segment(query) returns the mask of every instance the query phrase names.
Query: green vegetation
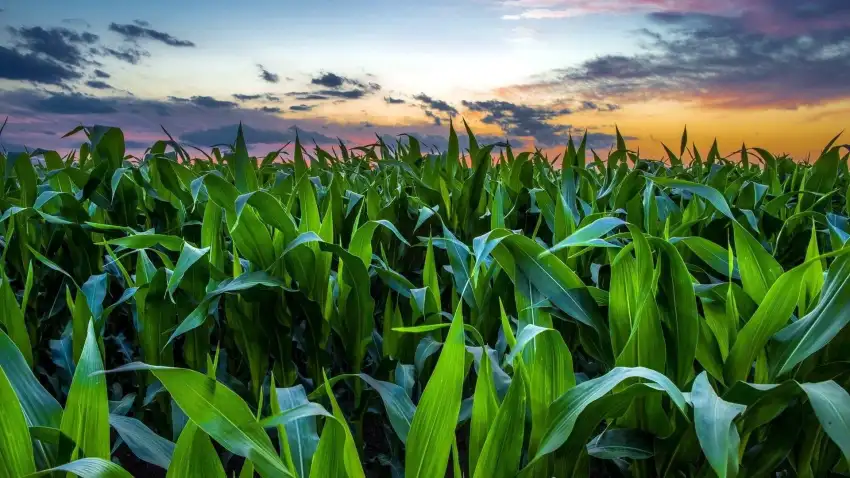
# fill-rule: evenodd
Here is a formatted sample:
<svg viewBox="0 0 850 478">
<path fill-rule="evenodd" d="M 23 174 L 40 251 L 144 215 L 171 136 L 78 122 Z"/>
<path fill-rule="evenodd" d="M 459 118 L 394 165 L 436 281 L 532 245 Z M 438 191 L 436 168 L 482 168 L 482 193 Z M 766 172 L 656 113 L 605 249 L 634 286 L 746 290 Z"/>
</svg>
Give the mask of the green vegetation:
<svg viewBox="0 0 850 478">
<path fill-rule="evenodd" d="M 291 157 L 250 158 L 240 129 L 234 145 L 194 158 L 175 141 L 156 141 L 142 158 L 125 157 L 123 133 L 117 128 L 97 126 L 74 130 L 88 139 L 67 157 L 45 150 L 0 155 L 4 186 L 0 192 L 2 265 L 0 296 L 0 478 L 68 472 L 81 476 L 248 477 L 502 477 L 635 476 L 700 477 L 767 476 L 785 470 L 792 476 L 811 477 L 847 473 L 850 450 L 850 251 L 848 146 L 831 142 L 811 165 L 755 148 L 741 148 L 739 162 L 688 145 L 687 133 L 663 161 L 641 159 L 617 133 L 617 146 L 603 158 L 577 139 L 556 159 L 537 152 L 514 153 L 508 145 L 479 145 L 468 127 L 469 149 L 462 152 L 452 128 L 447 152 L 428 155 L 414 137 L 357 148 L 305 149 L 297 140 Z"/>
</svg>

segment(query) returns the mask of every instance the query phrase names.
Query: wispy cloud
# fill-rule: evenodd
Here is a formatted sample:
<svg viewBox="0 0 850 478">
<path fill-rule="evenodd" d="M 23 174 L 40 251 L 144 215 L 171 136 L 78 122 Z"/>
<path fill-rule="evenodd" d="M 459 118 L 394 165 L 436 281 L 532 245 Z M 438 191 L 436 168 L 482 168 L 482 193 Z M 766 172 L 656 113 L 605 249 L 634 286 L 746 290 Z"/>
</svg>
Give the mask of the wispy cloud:
<svg viewBox="0 0 850 478">
<path fill-rule="evenodd" d="M 750 0 L 738 14 L 655 12 L 648 15 L 653 28 L 636 32 L 636 40 L 646 46 L 644 52 L 633 55 L 602 55 L 577 65 L 554 70 L 540 81 L 515 86 L 514 91 L 577 96 L 595 102 L 613 100 L 627 102 L 667 99 L 698 102 L 707 106 L 722 108 L 792 108 L 850 97 L 850 82 L 843 80 L 843 72 L 850 71 L 850 29 L 838 26 L 813 28 L 804 34 L 788 30 L 778 34 L 761 26 L 754 18 L 755 6 L 764 9 L 771 5 L 771 15 L 784 18 L 799 27 L 806 21 L 836 21 L 844 15 L 850 15 L 850 3 L 822 0 L 810 1 L 806 10 L 790 20 L 782 7 L 795 8 L 789 0 Z M 690 1 L 690 7 L 701 6 L 707 2 Z M 617 4 L 651 3 L 657 5 L 664 2 L 621 2 Z M 760 10 L 762 16 L 768 10 Z"/>
<path fill-rule="evenodd" d="M 257 66 L 260 71 L 259 77 L 263 80 L 269 83 L 278 83 L 280 79 L 278 74 L 268 71 L 263 65 L 259 64 Z"/>
<path fill-rule="evenodd" d="M 165 32 L 149 28 L 150 24 L 147 22 L 139 22 L 137 19 L 136 23 L 130 24 L 124 24 L 110 23 L 109 30 L 122 36 L 127 40 L 136 41 L 146 39 L 157 41 L 173 47 L 195 47 L 196 45 L 191 41 L 179 39 Z"/>
</svg>

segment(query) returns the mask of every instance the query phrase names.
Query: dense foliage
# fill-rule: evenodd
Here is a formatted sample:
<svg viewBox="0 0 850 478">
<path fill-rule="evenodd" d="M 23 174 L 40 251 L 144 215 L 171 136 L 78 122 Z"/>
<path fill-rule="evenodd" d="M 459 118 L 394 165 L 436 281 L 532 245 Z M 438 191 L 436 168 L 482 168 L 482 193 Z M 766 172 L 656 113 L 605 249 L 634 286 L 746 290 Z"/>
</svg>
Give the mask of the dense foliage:
<svg viewBox="0 0 850 478">
<path fill-rule="evenodd" d="M 847 473 L 850 456 L 850 251 L 848 146 L 830 143 L 812 165 L 742 146 L 733 161 L 721 156 L 716 143 L 705 155 L 683 140 L 662 162 L 640 158 L 621 138 L 604 159 L 577 140 L 555 159 L 536 151 L 516 154 L 507 144 L 479 145 L 468 128 L 469 148 L 462 152 L 452 127 L 446 153 L 427 153 L 413 136 L 358 148 L 306 149 L 297 141 L 290 159 L 279 152 L 250 158 L 240 127 L 235 143 L 195 157 L 173 140 L 155 142 L 141 158 L 126 156 L 121 129 L 98 126 L 74 130 L 88 140 L 65 158 L 50 150 L 2 153 L 0 329 L 0 477 L 18 477 L 53 469 L 83 476 L 195 476 L 392 477 L 709 476 L 819 476 Z"/>
</svg>

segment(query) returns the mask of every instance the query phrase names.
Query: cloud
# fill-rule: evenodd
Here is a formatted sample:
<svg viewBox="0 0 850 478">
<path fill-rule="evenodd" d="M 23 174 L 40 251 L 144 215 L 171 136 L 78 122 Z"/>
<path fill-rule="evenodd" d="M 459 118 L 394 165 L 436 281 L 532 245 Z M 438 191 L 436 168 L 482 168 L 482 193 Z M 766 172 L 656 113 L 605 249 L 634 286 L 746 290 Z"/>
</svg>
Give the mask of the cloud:
<svg viewBox="0 0 850 478">
<path fill-rule="evenodd" d="M 613 99 L 622 102 L 662 99 L 697 102 L 708 107 L 725 108 L 795 108 L 850 97 L 850 83 L 844 77 L 850 69 L 850 28 L 832 26 L 844 13 L 850 3 L 837 3 L 833 0 L 808 1 L 809 10 L 792 21 L 781 8 L 795 9 L 789 0 L 759 0 L 751 3 L 770 10 L 780 23 L 786 22 L 790 29 L 779 34 L 760 25 L 756 19 L 768 16 L 759 9 L 761 17 L 754 17 L 753 8 L 732 16 L 700 13 L 656 12 L 648 14 L 654 28 L 639 31 L 639 39 L 645 43 L 643 51 L 634 55 L 603 55 L 574 66 L 555 70 L 543 81 L 516 87 L 527 93 L 540 92 L 570 94 L 595 102 Z M 800 18 L 807 21 L 824 20 L 824 26 L 803 34 L 794 33 L 792 22 L 800 28 Z M 830 19 L 826 12 L 833 12 Z"/>
<path fill-rule="evenodd" d="M 265 81 L 271 83 L 279 83 L 279 75 L 271 72 L 265 69 L 262 64 L 257 64 L 257 66 L 260 70 L 260 78 Z"/>
<path fill-rule="evenodd" d="M 82 77 L 80 73 L 69 67 L 36 55 L 32 53 L 26 53 L 0 46 L 0 78 L 9 80 L 26 81 L 43 84 L 58 85 Z"/>
<path fill-rule="evenodd" d="M 113 89 L 113 87 L 105 82 L 100 80 L 91 80 L 86 82 L 86 86 L 96 89 Z"/>
<path fill-rule="evenodd" d="M 193 96 L 190 98 L 185 98 L 171 96 L 167 97 L 173 102 L 184 103 L 190 103 L 199 107 L 212 109 L 233 108 L 237 106 L 235 102 L 219 100 L 209 96 Z"/>
<path fill-rule="evenodd" d="M 418 101 L 420 107 L 424 112 L 425 116 L 431 118 L 434 125 L 438 126 L 442 125 L 442 117 L 436 112 L 444 113 L 449 117 L 453 117 L 458 114 L 458 110 L 446 102 L 445 101 L 433 98 L 423 93 L 414 96 L 413 99 Z"/>
<path fill-rule="evenodd" d="M 17 42 L 17 47 L 33 53 L 72 66 L 80 66 L 84 63 L 83 48 L 97 43 L 99 36 L 88 32 L 80 33 L 64 28 L 54 28 L 46 29 L 40 26 L 8 29 L 14 36 Z"/>
<path fill-rule="evenodd" d="M 50 113 L 63 115 L 68 114 L 107 114 L 114 113 L 118 111 L 113 101 L 106 99 L 84 95 L 76 93 L 66 94 L 58 93 L 38 100 L 29 105 L 33 111 L 41 113 Z"/>
<path fill-rule="evenodd" d="M 259 99 L 262 95 L 258 94 L 251 95 L 241 94 L 233 94 L 232 96 L 238 100 L 241 101 L 247 101 Z"/>
<path fill-rule="evenodd" d="M 136 24 L 124 24 L 110 23 L 109 30 L 123 36 L 125 40 L 129 40 L 134 41 L 144 39 L 148 39 L 157 41 L 173 47 L 196 47 L 195 43 L 187 40 L 181 40 L 174 37 L 167 33 Z"/>
<path fill-rule="evenodd" d="M 327 90 L 319 90 L 318 95 L 316 96 L 334 97 L 346 99 L 358 99 L 363 97 L 369 92 L 364 89 L 338 90 Z"/>
<path fill-rule="evenodd" d="M 462 104 L 471 111 L 483 113 L 482 123 L 498 125 L 508 136 L 533 137 L 538 144 L 545 146 L 553 146 L 564 142 L 565 134 L 569 131 L 570 125 L 554 124 L 550 121 L 562 115 L 567 114 L 569 110 L 557 110 L 546 107 L 537 107 L 524 105 L 498 100 L 490 100 L 486 101 L 463 101 Z"/>
<path fill-rule="evenodd" d="M 404 99 L 396 98 L 389 96 L 385 97 L 384 96 L 384 101 L 388 104 L 405 104 L 406 102 Z"/>
<path fill-rule="evenodd" d="M 500 0 L 499 4 L 512 13 L 503 15 L 503 19 L 509 20 L 566 18 L 594 14 L 651 14 L 655 13 L 700 14 L 746 18 L 747 30 L 769 33 L 779 36 L 795 35 L 827 28 L 850 27 L 850 3 L 843 0 L 641 0 L 599 0 L 592 2 L 581 0 Z"/>
<path fill-rule="evenodd" d="M 285 95 L 290 96 L 296 97 L 295 98 L 300 101 L 315 101 L 326 100 L 330 98 L 327 96 L 313 93 L 305 92 L 290 92 Z"/>
<path fill-rule="evenodd" d="M 281 113 L 282 111 L 280 107 L 272 107 L 264 106 L 259 110 L 268 113 Z"/>
<path fill-rule="evenodd" d="M 450 105 L 446 102 L 442 100 L 435 99 L 423 93 L 418 94 L 413 98 L 419 101 L 430 109 L 448 113 L 452 116 L 458 115 L 458 110 L 454 107 Z"/>
<path fill-rule="evenodd" d="M 339 75 L 332 73 L 325 73 L 320 76 L 311 80 L 311 84 L 322 86 L 329 88 L 338 88 L 342 86 L 347 82 L 351 81 L 346 78 Z"/>
<path fill-rule="evenodd" d="M 184 138 L 185 133 L 196 144 L 202 146 L 234 141 L 236 126 L 240 121 L 254 129 L 273 132 L 277 136 L 248 136 L 250 154 L 261 155 L 278 148 L 283 144 L 272 140 L 292 140 L 291 129 L 296 124 L 303 140 L 308 144 L 314 139 L 321 145 L 337 144 L 337 137 L 353 145 L 366 145 L 375 141 L 374 130 L 387 134 L 410 133 L 426 136 L 447 137 L 447 129 L 424 125 L 376 125 L 366 130 L 359 122 L 338 121 L 335 116 L 323 117 L 314 113 L 307 117 L 296 118 L 297 114 L 286 115 L 262 109 L 280 107 L 283 113 L 288 113 L 289 102 L 284 106 L 271 103 L 264 105 L 264 98 L 256 100 L 260 104 L 240 103 L 229 96 L 217 100 L 232 100 L 237 106 L 212 109 L 199 106 L 195 103 L 206 104 L 204 100 L 194 100 L 190 97 L 173 99 L 145 99 L 114 90 L 110 96 L 93 96 L 67 93 L 51 94 L 32 88 L 0 89 L 0 112 L 9 116 L 9 123 L 0 138 L 4 142 L 23 144 L 65 152 L 85 141 L 80 135 L 63 140 L 59 136 L 80 124 L 100 124 L 117 126 L 123 130 L 126 141 L 141 141 L 149 145 L 164 136 L 159 125 L 163 125 L 175 138 Z M 200 141 L 197 132 L 221 129 L 225 131 L 216 137 L 207 137 L 208 141 Z M 46 135 L 43 131 L 55 132 Z"/>
<path fill-rule="evenodd" d="M 104 47 L 101 52 L 108 56 L 110 56 L 134 65 L 138 64 L 143 57 L 150 57 L 150 53 L 147 51 L 142 49 L 130 47 L 123 47 L 119 50 L 108 47 Z"/>
<path fill-rule="evenodd" d="M 112 76 L 108 73 L 99 69 L 95 69 L 93 72 L 94 74 L 97 78 L 106 79 L 111 77 Z"/>
<path fill-rule="evenodd" d="M 298 105 L 293 105 L 288 108 L 292 111 L 304 112 L 312 110 L 314 106 L 302 104 Z"/>
<path fill-rule="evenodd" d="M 303 143 L 314 142 L 321 144 L 336 143 L 337 140 L 321 133 L 296 128 L 295 126 L 282 130 L 257 129 L 243 124 L 243 134 L 247 143 L 260 143 L 265 144 L 294 142 L 297 130 L 298 137 Z M 215 128 L 188 132 L 180 135 L 181 141 L 207 146 L 218 144 L 230 144 L 234 142 L 237 134 L 238 125 L 234 124 Z"/>
<path fill-rule="evenodd" d="M 433 111 L 429 110 L 425 110 L 424 113 L 427 117 L 431 118 L 432 121 L 435 126 L 441 126 L 442 124 L 442 119 L 436 114 Z"/>
<path fill-rule="evenodd" d="M 324 87 L 314 92 L 299 92 L 287 93 L 291 96 L 295 96 L 300 100 L 304 101 L 317 100 L 323 100 L 333 98 L 337 98 L 345 100 L 352 99 L 360 99 L 374 92 L 381 90 L 381 85 L 375 82 L 366 82 L 336 74 L 331 72 L 325 72 L 313 78 L 309 84 Z"/>
<path fill-rule="evenodd" d="M 741 5 L 756 3 L 760 0 L 692 0 L 599 0 L 592 2 L 581 0 L 501 0 L 501 6 L 514 11 L 515 13 L 503 15 L 503 19 L 511 20 L 530 19 L 549 19 L 564 18 L 603 13 L 648 13 L 656 11 L 669 11 L 715 13 L 739 9 Z"/>
</svg>

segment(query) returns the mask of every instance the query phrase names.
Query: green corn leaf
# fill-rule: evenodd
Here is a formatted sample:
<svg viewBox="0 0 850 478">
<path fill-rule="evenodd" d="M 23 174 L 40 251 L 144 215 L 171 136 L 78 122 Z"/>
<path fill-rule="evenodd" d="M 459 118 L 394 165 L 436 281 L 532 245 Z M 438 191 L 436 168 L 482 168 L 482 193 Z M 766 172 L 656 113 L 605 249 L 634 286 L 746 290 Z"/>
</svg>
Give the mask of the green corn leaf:
<svg viewBox="0 0 850 478">
<path fill-rule="evenodd" d="M 666 377 L 658 372 L 641 367 L 618 367 L 598 378 L 586 381 L 569 390 L 552 404 L 550 412 L 549 426 L 544 435 L 539 449 L 533 460 L 537 460 L 545 455 L 553 452 L 567 441 L 579 415 L 589 404 L 605 395 L 626 379 L 633 378 L 640 378 L 651 381 L 666 391 L 678 409 L 685 415 L 687 404 L 685 398 L 676 386 Z"/>
<path fill-rule="evenodd" d="M 724 374 L 727 383 L 733 383 L 738 380 L 746 380 L 749 374 L 757 355 L 761 352 L 771 336 L 780 330 L 788 321 L 796 305 L 800 294 L 805 273 L 811 263 L 805 263 L 781 275 L 772 285 L 753 316 L 739 332 L 724 366 Z"/>
<path fill-rule="evenodd" d="M 365 476 L 356 446 L 346 420 L 341 411 L 326 376 L 323 371 L 324 385 L 325 391 L 331 404 L 333 412 L 333 419 L 327 420 L 311 464 L 310 478 L 329 478 L 333 477 L 360 478 Z"/>
<path fill-rule="evenodd" d="M 160 381 L 187 416 L 211 437 L 232 453 L 245 457 L 254 463 L 261 476 L 292 476 L 278 457 L 270 439 L 244 401 L 230 389 L 213 379 L 195 371 L 186 369 L 150 365 L 136 362 L 109 371 L 109 373 L 144 370 L 149 371 Z"/>
<path fill-rule="evenodd" d="M 465 353 L 463 327 L 463 317 L 459 306 L 456 311 L 432 376 L 425 388 L 414 415 L 407 441 L 405 461 L 405 476 L 409 478 L 424 478 L 444 475 L 448 464 L 448 458 L 460 408 L 463 382 Z"/>
<path fill-rule="evenodd" d="M 41 384 L 31 370 L 20 351 L 6 333 L 0 330 L 0 366 L 15 393 L 23 411 L 28 427 L 40 427 L 59 428 L 62 419 L 63 409 L 59 403 Z M 57 455 L 57 448 L 36 440 L 33 445 L 35 455 L 40 465 L 52 464 Z"/>
<path fill-rule="evenodd" d="M 684 180 L 658 177 L 652 177 L 651 180 L 659 185 L 679 189 L 690 192 L 699 196 L 710 202 L 716 208 L 718 212 L 731 219 L 735 223 L 735 219 L 729 206 L 723 195 L 713 187 Z"/>
<path fill-rule="evenodd" d="M 571 235 L 548 250 L 554 252 L 570 247 L 585 246 L 612 247 L 616 246 L 600 238 L 614 229 L 620 226 L 626 225 L 626 222 L 614 217 L 603 217 L 577 230 Z"/>
<path fill-rule="evenodd" d="M 788 372 L 795 366 L 827 345 L 850 321 L 850 254 L 843 253 L 833 261 L 829 269 L 819 300 L 810 313 L 779 331 L 775 337 L 777 342 L 776 351 L 772 355 L 776 357 L 773 367 L 777 377 Z M 816 260 L 811 262 L 805 274 L 807 279 L 811 278 L 811 271 L 819 271 L 820 262 Z"/>
<path fill-rule="evenodd" d="M 224 469 L 209 436 L 194 423 L 190 421 L 183 430 L 178 438 L 167 474 L 167 478 L 179 478 L 191 476 L 201 476 L 215 478 L 226 478 Z"/>
<path fill-rule="evenodd" d="M 638 430 L 630 429 L 610 429 L 593 438 L 586 446 L 587 454 L 596 458 L 612 460 L 627 458 L 637 460 L 643 460 L 652 458 L 654 454 L 654 450 L 652 445 L 651 436 Z"/>
<path fill-rule="evenodd" d="M 29 366 L 33 367 L 33 353 L 29 335 L 24 318 L 23 310 L 20 307 L 14 293 L 4 272 L 0 271 L 2 283 L 0 286 L 0 322 L 8 332 L 9 336 L 15 344 Z"/>
<path fill-rule="evenodd" d="M 473 396 L 473 400 L 470 423 L 469 474 L 473 475 L 490 428 L 497 414 L 499 407 L 493 376 L 491 360 L 486 356 L 486 350 L 482 347 L 482 356 L 479 362 L 478 375 Z"/>
<path fill-rule="evenodd" d="M 4 371 L 0 367 L 0 475 L 4 478 L 14 478 L 35 472 L 35 464 L 33 450 L 30 441 L 30 434 L 21 405 L 9 380 Z"/>
<path fill-rule="evenodd" d="M 314 417 L 309 415 L 297 418 L 283 426 L 285 431 L 288 449 L 294 469 L 298 477 L 310 477 L 310 464 L 315 453 L 320 439 L 317 432 L 317 425 Z M 274 390 L 276 400 L 272 400 L 272 406 L 276 408 L 276 412 L 282 412 L 306 405 L 310 403 L 302 385 L 288 388 L 278 388 Z"/>
<path fill-rule="evenodd" d="M 742 284 L 745 291 L 756 303 L 761 303 L 771 287 L 778 279 L 783 272 L 782 268 L 772 255 L 766 251 L 758 241 L 738 223 L 733 223 L 735 243 Z"/>
<path fill-rule="evenodd" d="M 526 396 L 526 385 L 522 373 L 517 373 L 514 378 L 489 430 L 475 469 L 474 477 L 511 477 L 515 476 L 520 463 L 525 426 Z M 485 356 L 484 361 L 489 361 Z"/>
<path fill-rule="evenodd" d="M 210 251 L 210 247 L 199 249 L 186 242 L 184 244 L 174 270 L 168 281 L 167 288 L 167 293 L 171 296 L 173 302 L 173 294 L 189 269 Z"/>
<path fill-rule="evenodd" d="M 408 435 L 412 419 L 415 413 L 416 407 L 405 392 L 403 388 L 396 384 L 375 379 L 367 374 L 344 374 L 335 376 L 329 382 L 330 386 L 340 380 L 350 378 L 355 378 L 362 380 L 375 390 L 379 395 L 384 404 L 391 425 L 401 441 L 405 443 Z M 315 395 L 318 396 L 324 393 L 324 388 L 318 389 Z"/>
<path fill-rule="evenodd" d="M 716 395 L 709 382 L 706 372 L 702 372 L 694 382 L 691 394 L 691 400 L 694 410 L 694 424 L 699 442 L 706 457 L 719 478 L 733 477 L 737 475 L 739 466 L 738 459 L 738 450 L 740 443 L 740 438 L 737 427 L 733 422 L 734 418 L 744 412 L 746 406 L 725 401 Z"/>
<path fill-rule="evenodd" d="M 846 462 L 850 462 L 850 394 L 843 388 L 832 380 L 826 382 L 801 384 L 800 386 L 806 394 L 818 420 L 824 431 L 841 450 Z"/>
<path fill-rule="evenodd" d="M 93 322 L 89 321 L 85 343 L 73 377 L 61 422 L 60 430 L 72 439 L 79 447 L 79 456 L 94 458 L 110 459 L 110 433 L 106 378 L 102 375 L 103 365 Z"/>
<path fill-rule="evenodd" d="M 703 261 L 717 272 L 724 275 L 728 275 L 730 267 L 727 250 L 715 243 L 701 237 L 686 237 L 677 239 L 674 241 L 683 243 Z M 741 279 L 737 261 L 733 257 L 731 278 L 738 280 Z M 672 238 L 670 242 L 674 242 Z"/>
<path fill-rule="evenodd" d="M 143 461 L 160 467 L 167 470 L 170 465 L 175 448 L 174 443 L 159 436 L 139 420 L 114 414 L 109 414 L 109 423 L 128 446 L 137 458 Z"/>
<path fill-rule="evenodd" d="M 26 476 L 26 478 L 32 478 L 49 475 L 56 472 L 65 472 L 70 473 L 81 478 L 132 478 L 132 475 L 117 464 L 102 458 L 88 457 L 90 458 L 83 458 L 49 469 L 40 471 Z"/>
</svg>

